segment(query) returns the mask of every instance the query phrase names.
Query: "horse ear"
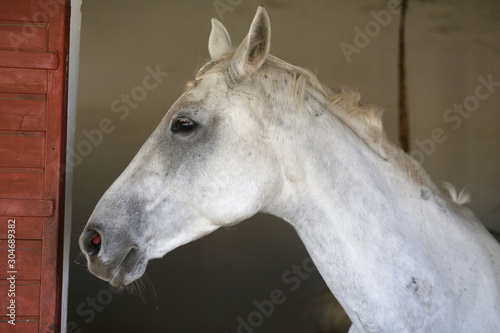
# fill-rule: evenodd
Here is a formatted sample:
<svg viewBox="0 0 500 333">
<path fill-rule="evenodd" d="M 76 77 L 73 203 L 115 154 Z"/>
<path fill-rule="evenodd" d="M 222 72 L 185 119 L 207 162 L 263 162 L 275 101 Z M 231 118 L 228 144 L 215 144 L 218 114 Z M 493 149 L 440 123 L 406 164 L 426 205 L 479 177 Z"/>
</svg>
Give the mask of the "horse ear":
<svg viewBox="0 0 500 333">
<path fill-rule="evenodd" d="M 233 48 L 230 37 L 226 29 L 222 23 L 213 17 L 211 21 L 212 25 L 212 29 L 210 34 L 208 47 L 210 56 L 211 56 L 212 60 L 218 58 L 224 54 L 232 50 Z"/>
<path fill-rule="evenodd" d="M 258 9 L 250 27 L 249 33 L 238 47 L 234 55 L 228 68 L 228 73 L 233 81 L 237 81 L 242 77 L 249 75 L 259 69 L 266 59 L 269 53 L 270 47 L 271 28 L 269 16 L 262 5 L 258 7 Z"/>
</svg>

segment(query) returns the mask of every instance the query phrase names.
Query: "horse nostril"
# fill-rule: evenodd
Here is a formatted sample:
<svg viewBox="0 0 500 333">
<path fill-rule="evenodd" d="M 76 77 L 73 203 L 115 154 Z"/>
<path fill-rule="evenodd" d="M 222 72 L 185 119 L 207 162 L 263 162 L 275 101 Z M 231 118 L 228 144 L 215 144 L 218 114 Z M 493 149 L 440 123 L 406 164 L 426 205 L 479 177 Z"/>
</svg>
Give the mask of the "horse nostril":
<svg viewBox="0 0 500 333">
<path fill-rule="evenodd" d="M 101 246 L 101 236 L 97 231 L 93 230 L 89 230 L 87 231 L 86 240 L 87 240 L 84 245 L 85 249 L 84 249 L 90 258 L 91 257 L 98 254 L 100 250 Z"/>
<path fill-rule="evenodd" d="M 97 233 L 92 237 L 91 242 L 95 245 L 99 245 L 100 247 L 101 237 L 99 233 L 98 233 Z"/>
</svg>

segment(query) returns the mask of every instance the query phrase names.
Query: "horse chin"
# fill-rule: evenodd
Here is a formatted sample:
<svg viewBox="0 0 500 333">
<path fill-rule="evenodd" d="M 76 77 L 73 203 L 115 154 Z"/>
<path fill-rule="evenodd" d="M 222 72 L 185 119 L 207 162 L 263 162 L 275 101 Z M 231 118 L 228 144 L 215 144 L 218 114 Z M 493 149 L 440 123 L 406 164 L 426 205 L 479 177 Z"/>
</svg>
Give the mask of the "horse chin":
<svg viewBox="0 0 500 333">
<path fill-rule="evenodd" d="M 146 269 L 148 261 L 140 252 L 137 248 L 132 248 L 118 267 L 109 281 L 110 284 L 115 287 L 123 287 L 133 282 L 141 277 L 144 273 Z"/>
<path fill-rule="evenodd" d="M 123 287 L 133 282 L 141 277 L 144 273 L 146 269 L 148 261 L 142 253 L 136 247 L 132 247 L 129 251 L 123 258 L 123 260 L 116 265 L 114 269 L 108 265 L 91 260 L 89 260 L 89 270 L 97 277 L 108 282 L 115 287 Z"/>
</svg>

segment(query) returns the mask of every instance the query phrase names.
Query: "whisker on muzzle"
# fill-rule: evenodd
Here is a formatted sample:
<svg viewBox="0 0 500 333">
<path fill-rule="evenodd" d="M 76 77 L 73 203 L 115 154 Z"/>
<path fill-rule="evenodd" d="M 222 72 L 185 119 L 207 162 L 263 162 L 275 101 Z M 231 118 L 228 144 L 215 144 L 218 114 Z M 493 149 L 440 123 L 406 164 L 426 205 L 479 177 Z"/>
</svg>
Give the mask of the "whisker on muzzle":
<svg viewBox="0 0 500 333">
<path fill-rule="evenodd" d="M 145 273 L 142 277 L 128 285 L 123 288 L 131 294 L 139 296 L 144 303 L 148 303 L 148 300 L 154 300 L 154 305 L 156 309 L 158 309 L 157 304 L 157 297 L 158 295 L 154 286 L 152 282 L 147 273 Z"/>
<path fill-rule="evenodd" d="M 87 261 L 83 253 L 82 252 L 78 252 L 73 260 L 74 263 L 78 265 L 85 264 L 87 267 Z M 84 260 L 81 259 L 83 258 Z"/>
</svg>

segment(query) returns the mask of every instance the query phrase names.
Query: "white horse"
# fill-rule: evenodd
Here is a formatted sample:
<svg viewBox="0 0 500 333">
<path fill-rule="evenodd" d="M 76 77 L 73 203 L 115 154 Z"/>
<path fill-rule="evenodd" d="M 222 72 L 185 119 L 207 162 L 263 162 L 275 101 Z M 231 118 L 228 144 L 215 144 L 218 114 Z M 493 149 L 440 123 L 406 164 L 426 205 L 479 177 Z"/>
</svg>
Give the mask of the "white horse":
<svg viewBox="0 0 500 333">
<path fill-rule="evenodd" d="M 80 246 L 87 258 L 90 272 L 116 286 L 126 285 L 142 276 L 150 259 L 161 257 L 179 246 L 208 234 L 219 228 L 233 225 L 261 211 L 281 217 L 295 227 L 324 279 L 353 322 L 350 332 L 500 332 L 500 246 L 468 209 L 461 206 L 462 196 L 451 200 L 442 194 L 416 162 L 384 137 L 378 109 L 360 105 L 358 93 L 343 90 L 331 91 L 321 85 L 313 74 L 270 55 L 270 20 L 263 7 L 259 7 L 248 34 L 235 50 L 224 26 L 213 18 L 209 42 L 210 60 L 197 74 L 126 169 L 101 198 L 80 238 Z"/>
</svg>

